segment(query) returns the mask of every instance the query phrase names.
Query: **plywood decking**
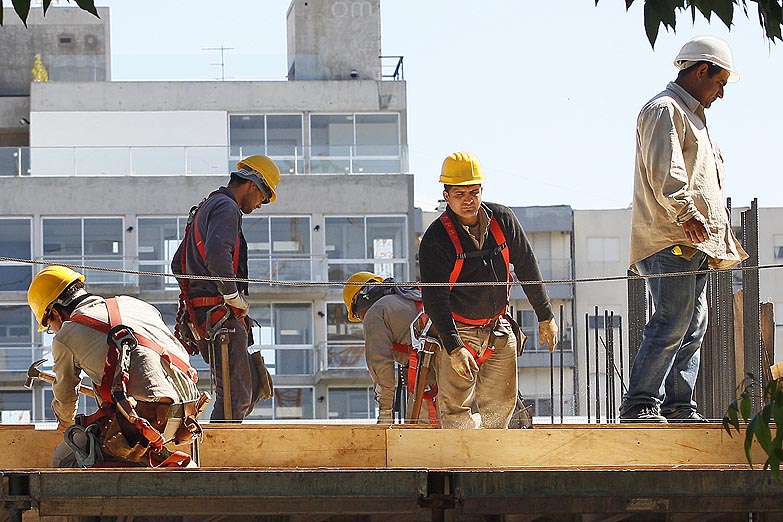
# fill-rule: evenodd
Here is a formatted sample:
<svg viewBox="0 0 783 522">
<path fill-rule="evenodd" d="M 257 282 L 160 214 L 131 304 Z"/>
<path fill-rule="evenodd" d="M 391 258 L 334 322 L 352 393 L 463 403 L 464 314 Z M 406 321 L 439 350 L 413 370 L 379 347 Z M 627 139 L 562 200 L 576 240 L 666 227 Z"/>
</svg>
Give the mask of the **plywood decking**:
<svg viewBox="0 0 783 522">
<path fill-rule="evenodd" d="M 202 468 L 260 469 L 275 468 L 424 469 L 503 468 L 507 469 L 591 467 L 611 469 L 618 468 L 747 466 L 744 453 L 744 433 L 730 438 L 720 425 L 654 426 L 602 425 L 540 426 L 530 430 L 444 430 L 420 427 L 385 427 L 374 425 L 235 425 L 223 426 L 207 424 L 200 450 Z M 0 470 L 47 468 L 52 450 L 62 439 L 62 433 L 51 430 L 37 430 L 30 425 L 12 426 L 0 426 Z M 754 450 L 754 462 L 763 463 L 765 457 L 757 446 Z"/>
</svg>

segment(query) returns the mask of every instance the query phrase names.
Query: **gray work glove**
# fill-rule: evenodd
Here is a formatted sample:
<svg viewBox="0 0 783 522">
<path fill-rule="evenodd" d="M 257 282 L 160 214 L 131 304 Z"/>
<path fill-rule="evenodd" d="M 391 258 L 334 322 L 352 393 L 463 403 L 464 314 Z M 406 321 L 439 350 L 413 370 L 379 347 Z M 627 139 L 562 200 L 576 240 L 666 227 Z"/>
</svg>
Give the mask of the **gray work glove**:
<svg viewBox="0 0 783 522">
<path fill-rule="evenodd" d="M 231 294 L 223 295 L 225 302 L 232 310 L 237 318 L 242 318 L 248 314 L 250 309 L 249 305 L 242 295 L 238 291 Z"/>
<path fill-rule="evenodd" d="M 456 349 L 449 354 L 451 366 L 459 376 L 467 380 L 473 380 L 473 375 L 479 371 L 478 365 L 473 357 L 467 349 L 463 346 Z"/>
<path fill-rule="evenodd" d="M 558 327 L 553 318 L 549 320 L 539 322 L 539 345 L 543 346 L 547 344 L 549 352 L 553 352 L 558 342 Z"/>
</svg>

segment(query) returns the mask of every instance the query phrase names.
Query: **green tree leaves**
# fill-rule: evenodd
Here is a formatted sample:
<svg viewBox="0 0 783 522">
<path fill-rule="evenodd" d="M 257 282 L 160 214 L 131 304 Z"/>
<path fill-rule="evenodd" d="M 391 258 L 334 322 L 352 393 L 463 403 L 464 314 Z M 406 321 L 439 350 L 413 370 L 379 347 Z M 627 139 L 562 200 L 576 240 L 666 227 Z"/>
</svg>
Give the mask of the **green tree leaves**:
<svg viewBox="0 0 783 522">
<path fill-rule="evenodd" d="M 744 448 L 747 461 L 752 465 L 752 444 L 755 439 L 768 457 L 764 464 L 764 469 L 770 469 L 775 479 L 780 480 L 780 466 L 783 461 L 783 379 L 770 380 L 763 389 L 763 408 L 751 418 L 753 390 L 759 388 L 759 383 L 750 374 L 742 384 L 748 383 L 738 399 L 730 404 L 723 419 L 723 427 L 731 437 L 733 427 L 737 433 L 741 433 L 740 419 L 748 423 L 745 432 Z M 775 427 L 774 438 L 771 427 L 773 422 Z"/>
<path fill-rule="evenodd" d="M 730 30 L 734 19 L 735 6 L 741 6 L 746 18 L 748 14 L 748 3 L 756 4 L 760 24 L 764 31 L 767 38 L 774 43 L 776 39 L 781 40 L 781 30 L 783 26 L 783 7 L 780 0 L 644 0 L 644 29 L 653 49 L 662 24 L 665 29 L 676 31 L 676 17 L 679 11 L 690 10 L 692 21 L 695 21 L 697 11 L 709 22 L 714 13 Z M 625 0 L 626 9 L 630 8 L 635 0 Z M 599 0 L 595 0 L 596 6 Z"/>
<path fill-rule="evenodd" d="M 11 0 L 14 9 L 17 15 L 27 27 L 27 19 L 29 15 L 31 4 L 30 0 Z M 79 8 L 92 14 L 97 17 L 99 17 L 98 12 L 94 4 L 94 0 L 74 0 Z M 45 15 L 51 4 L 52 0 L 43 0 L 43 13 Z M 3 0 L 0 0 L 0 27 L 3 23 Z"/>
</svg>

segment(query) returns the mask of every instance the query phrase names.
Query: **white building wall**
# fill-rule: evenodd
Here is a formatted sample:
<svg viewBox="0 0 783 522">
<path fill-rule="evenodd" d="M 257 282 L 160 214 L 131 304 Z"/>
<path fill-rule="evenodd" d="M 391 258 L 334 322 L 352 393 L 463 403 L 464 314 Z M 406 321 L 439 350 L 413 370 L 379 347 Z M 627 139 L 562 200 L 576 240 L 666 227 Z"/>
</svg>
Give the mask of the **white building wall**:
<svg viewBox="0 0 783 522">
<path fill-rule="evenodd" d="M 759 262 L 760 266 L 783 264 L 783 213 L 783 208 L 759 208 Z M 779 268 L 760 269 L 760 296 L 761 302 L 772 302 L 775 306 L 775 314 L 776 332 L 774 362 L 780 362 L 783 358 L 783 271 Z"/>
</svg>

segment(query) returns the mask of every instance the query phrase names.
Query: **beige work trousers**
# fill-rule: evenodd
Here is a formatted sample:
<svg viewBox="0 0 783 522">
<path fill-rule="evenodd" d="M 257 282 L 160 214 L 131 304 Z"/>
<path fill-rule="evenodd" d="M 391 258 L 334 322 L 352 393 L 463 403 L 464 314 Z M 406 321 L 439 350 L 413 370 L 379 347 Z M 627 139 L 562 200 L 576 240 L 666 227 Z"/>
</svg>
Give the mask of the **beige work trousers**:
<svg viewBox="0 0 783 522">
<path fill-rule="evenodd" d="M 507 335 L 495 338 L 495 352 L 480 365 L 478 373 L 469 381 L 459 376 L 451 366 L 450 357 L 444 349 L 437 350 L 436 365 L 438 388 L 437 404 L 442 428 L 469 429 L 487 428 L 504 429 L 508 427 L 515 406 L 517 393 L 517 367 L 516 340 L 509 324 L 502 320 L 495 329 Z M 491 327 L 478 327 L 457 322 L 458 332 L 464 344 L 468 345 L 481 356 L 487 348 L 491 331 Z"/>
</svg>

